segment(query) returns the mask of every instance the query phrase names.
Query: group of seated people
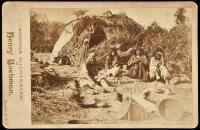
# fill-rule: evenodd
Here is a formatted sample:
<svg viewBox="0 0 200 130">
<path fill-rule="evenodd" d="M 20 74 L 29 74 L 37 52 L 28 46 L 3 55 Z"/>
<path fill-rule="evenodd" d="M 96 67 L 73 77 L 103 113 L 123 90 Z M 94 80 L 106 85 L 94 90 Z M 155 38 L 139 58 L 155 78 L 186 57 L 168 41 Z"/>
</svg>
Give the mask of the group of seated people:
<svg viewBox="0 0 200 130">
<path fill-rule="evenodd" d="M 143 52 L 141 48 L 137 48 L 136 50 L 132 50 L 131 56 L 127 63 L 123 64 L 123 62 L 120 62 L 121 57 L 123 59 L 117 51 L 117 49 L 113 48 L 112 48 L 109 55 L 106 58 L 105 67 L 106 73 L 116 77 L 116 76 L 123 75 L 136 79 L 149 80 L 162 80 L 166 82 L 167 85 L 168 81 L 168 78 L 170 75 L 166 66 L 165 65 L 163 56 L 162 52 L 159 51 L 154 53 L 153 55 L 152 52 L 150 57 L 148 54 L 148 56 L 142 53 Z"/>
<path fill-rule="evenodd" d="M 160 51 L 155 52 L 147 55 L 144 54 L 142 49 L 138 47 L 136 48 L 129 48 L 126 52 L 120 51 L 120 47 L 116 46 L 110 48 L 110 52 L 109 53 L 106 57 L 105 63 L 105 67 L 102 71 L 98 71 L 97 68 L 98 65 L 95 56 L 96 56 L 95 52 L 90 52 L 85 62 L 82 67 L 82 71 L 80 81 L 80 87 L 86 86 L 86 85 L 91 87 L 95 89 L 109 92 L 114 91 L 113 88 L 108 85 L 106 78 L 110 76 L 116 77 L 123 76 L 127 76 L 131 78 L 145 80 L 143 81 L 157 80 L 161 80 L 165 82 L 167 85 L 169 82 L 169 78 L 170 74 L 164 62 L 163 53 Z M 127 57 L 130 57 L 126 63 L 122 60 Z"/>
</svg>

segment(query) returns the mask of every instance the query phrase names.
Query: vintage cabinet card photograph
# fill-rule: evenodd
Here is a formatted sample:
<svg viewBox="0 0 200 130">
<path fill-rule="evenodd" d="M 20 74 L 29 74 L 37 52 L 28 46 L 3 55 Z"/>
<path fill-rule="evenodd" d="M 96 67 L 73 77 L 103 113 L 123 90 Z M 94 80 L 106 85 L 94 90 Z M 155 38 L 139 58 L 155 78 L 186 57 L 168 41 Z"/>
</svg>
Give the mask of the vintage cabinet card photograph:
<svg viewBox="0 0 200 130">
<path fill-rule="evenodd" d="M 58 2 L 5 2 L 2 7 L 2 60 L 3 58 L 2 108 L 3 126 L 7 128 L 195 128 L 198 124 L 198 64 L 197 47 L 198 43 L 197 34 L 197 5 L 193 2 L 77 2 Z"/>
</svg>

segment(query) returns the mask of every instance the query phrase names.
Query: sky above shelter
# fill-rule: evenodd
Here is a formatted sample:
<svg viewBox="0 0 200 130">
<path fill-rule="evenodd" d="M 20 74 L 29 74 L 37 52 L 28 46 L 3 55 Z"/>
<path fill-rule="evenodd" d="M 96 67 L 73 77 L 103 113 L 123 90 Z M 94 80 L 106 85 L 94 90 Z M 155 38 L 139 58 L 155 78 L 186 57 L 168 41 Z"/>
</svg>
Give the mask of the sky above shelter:
<svg viewBox="0 0 200 130">
<path fill-rule="evenodd" d="M 122 9 L 118 8 L 90 8 L 88 13 L 86 14 L 95 15 L 101 15 L 104 11 L 109 10 L 114 14 L 121 13 L 119 12 L 124 12 L 128 15 L 127 16 L 131 18 L 135 21 L 141 25 L 146 28 L 149 25 L 154 21 L 156 21 L 160 26 L 169 30 L 171 28 L 175 25 L 175 19 L 174 14 L 177 9 L 178 8 L 120 8 Z M 50 21 L 58 21 L 62 22 L 67 23 L 72 20 L 76 18 L 75 17 L 73 14 L 73 11 L 78 9 L 69 8 L 55 9 L 51 9 L 45 8 L 47 9 L 42 8 L 44 9 L 32 9 L 32 11 L 39 13 L 46 16 L 46 18 Z M 186 8 L 186 12 L 187 22 L 190 22 L 192 15 L 191 9 L 190 8 Z"/>
</svg>

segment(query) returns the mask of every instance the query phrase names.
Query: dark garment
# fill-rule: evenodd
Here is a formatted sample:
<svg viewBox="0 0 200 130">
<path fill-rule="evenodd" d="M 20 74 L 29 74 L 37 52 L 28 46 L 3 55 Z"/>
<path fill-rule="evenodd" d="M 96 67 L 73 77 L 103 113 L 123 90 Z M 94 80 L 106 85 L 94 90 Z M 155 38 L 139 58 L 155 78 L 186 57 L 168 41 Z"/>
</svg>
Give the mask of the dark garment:
<svg viewBox="0 0 200 130">
<path fill-rule="evenodd" d="M 146 80 L 148 78 L 148 74 L 146 69 L 145 68 L 145 64 L 141 62 L 139 62 L 138 65 L 138 76 L 137 74 L 138 79 L 142 79 Z"/>
<path fill-rule="evenodd" d="M 100 82 L 97 81 L 97 79 L 95 79 L 95 75 L 96 77 L 98 75 L 97 62 L 95 58 L 87 58 L 84 66 L 85 66 L 83 70 L 83 75 L 82 76 L 87 79 L 87 80 L 91 81 L 91 80 L 97 84 L 97 85 L 101 85 Z M 88 79 L 88 75 L 91 79 L 92 80 Z"/>
<path fill-rule="evenodd" d="M 89 76 L 93 79 L 94 79 L 94 75 L 95 77 L 98 73 L 97 68 L 97 61 L 95 59 L 91 59 L 94 61 L 87 61 L 86 59 L 86 67 L 88 71 Z"/>
<path fill-rule="evenodd" d="M 138 56 L 140 57 L 134 56 L 133 56 L 129 59 L 128 64 L 128 69 L 129 67 L 127 75 L 133 78 L 142 79 L 146 80 L 148 77 L 148 72 L 146 67 L 148 63 L 147 59 L 145 55 L 141 56 Z"/>
<path fill-rule="evenodd" d="M 117 56 L 112 56 L 110 55 L 106 57 L 105 65 L 105 69 L 110 69 L 116 66 L 120 66 L 119 59 L 119 57 Z"/>
</svg>

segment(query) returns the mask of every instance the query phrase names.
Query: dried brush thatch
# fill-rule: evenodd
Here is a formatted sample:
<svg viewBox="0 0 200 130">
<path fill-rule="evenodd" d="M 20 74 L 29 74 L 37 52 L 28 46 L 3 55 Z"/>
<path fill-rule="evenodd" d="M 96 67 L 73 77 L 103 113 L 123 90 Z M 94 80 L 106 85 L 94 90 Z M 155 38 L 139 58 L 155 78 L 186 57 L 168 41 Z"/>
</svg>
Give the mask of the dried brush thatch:
<svg viewBox="0 0 200 130">
<path fill-rule="evenodd" d="M 78 20 L 76 24 L 73 27 L 73 37 L 66 44 L 61 50 L 59 53 L 60 56 L 68 55 L 71 59 L 73 65 L 78 66 L 85 60 L 87 54 L 90 49 L 94 49 L 96 51 L 97 55 L 97 60 L 101 63 L 109 51 L 108 51 L 110 46 L 110 42 L 113 41 L 116 43 L 123 44 L 121 48 L 125 50 L 128 48 L 134 45 L 136 40 L 135 37 L 144 31 L 144 28 L 126 15 L 126 14 L 122 13 L 120 14 L 114 14 L 108 17 L 104 16 L 86 16 Z M 86 38 L 90 39 L 89 40 L 89 45 L 87 50 L 85 50 L 85 46 L 82 41 Z"/>
</svg>

